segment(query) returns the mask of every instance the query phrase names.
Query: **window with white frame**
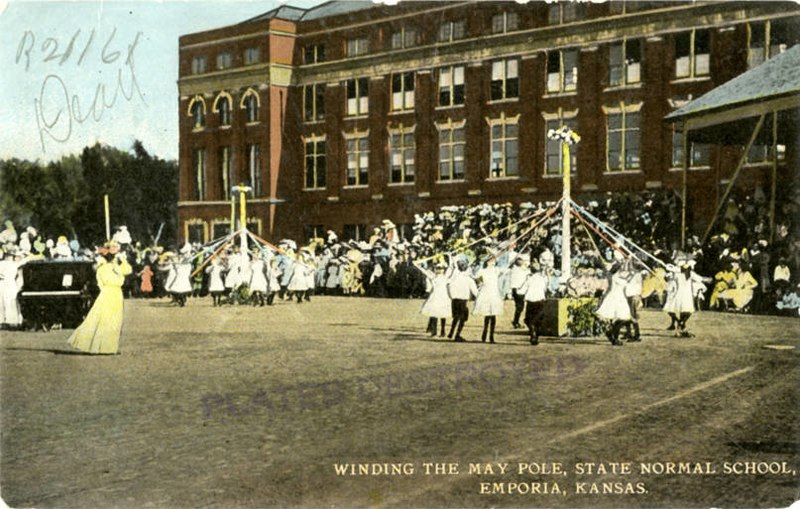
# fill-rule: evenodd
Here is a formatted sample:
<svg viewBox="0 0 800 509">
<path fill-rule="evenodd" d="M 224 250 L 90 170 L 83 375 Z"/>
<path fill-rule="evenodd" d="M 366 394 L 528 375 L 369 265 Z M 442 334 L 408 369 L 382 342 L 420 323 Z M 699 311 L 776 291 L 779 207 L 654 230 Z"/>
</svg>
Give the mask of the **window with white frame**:
<svg viewBox="0 0 800 509">
<path fill-rule="evenodd" d="M 746 164 L 750 165 L 754 165 L 770 163 L 773 161 L 773 151 L 771 145 L 763 144 L 753 144 L 747 155 Z M 786 153 L 786 146 L 782 144 L 778 144 L 776 147 L 777 151 L 778 161 L 784 161 Z"/>
<path fill-rule="evenodd" d="M 192 161 L 194 177 L 194 192 L 193 196 L 196 201 L 201 201 L 205 199 L 206 193 L 206 152 L 204 148 L 196 148 L 193 152 L 193 161 Z"/>
<path fill-rule="evenodd" d="M 581 3 L 569 1 L 560 1 L 549 5 L 548 8 L 548 25 L 557 25 L 572 22 L 584 18 L 584 5 Z"/>
<path fill-rule="evenodd" d="M 326 85 L 319 83 L 321 84 L 304 85 L 304 117 L 305 121 L 318 121 L 324 119 L 325 111 L 325 104 L 324 100 Z"/>
<path fill-rule="evenodd" d="M 415 126 L 406 127 L 400 124 L 398 128 L 389 128 L 389 159 L 390 183 L 410 183 L 414 182 L 415 176 L 415 156 L 416 152 L 415 133 Z"/>
<path fill-rule="evenodd" d="M 346 93 L 347 97 L 346 114 L 350 116 L 368 114 L 369 78 L 360 78 L 358 79 L 351 79 L 346 81 Z"/>
<path fill-rule="evenodd" d="M 632 171 L 640 168 L 640 114 L 641 104 L 627 105 L 621 102 L 618 106 L 608 107 L 602 107 L 606 114 L 607 124 L 606 136 L 607 146 L 607 171 L 614 172 Z"/>
<path fill-rule="evenodd" d="M 228 52 L 222 52 L 217 55 L 216 66 L 216 70 L 223 70 L 232 67 L 233 61 L 233 57 L 232 53 Z"/>
<path fill-rule="evenodd" d="M 254 198 L 262 195 L 262 182 L 261 159 L 261 144 L 248 144 L 246 147 L 248 174 Z"/>
<path fill-rule="evenodd" d="M 354 131 L 351 133 L 345 133 L 347 164 L 346 186 L 366 186 L 369 182 L 369 144 L 367 131 Z"/>
<path fill-rule="evenodd" d="M 363 55 L 369 52 L 369 42 L 368 38 L 364 37 L 362 38 L 353 38 L 347 40 L 347 46 L 346 55 L 349 57 L 353 57 Z"/>
<path fill-rule="evenodd" d="M 545 124 L 545 176 L 552 176 L 562 175 L 564 159 L 564 150 L 563 143 L 559 140 L 552 140 L 546 134 L 552 130 L 559 130 L 562 126 L 566 126 L 575 131 L 577 128 L 577 110 L 573 111 L 564 111 L 560 110 L 553 113 L 543 113 Z M 569 147 L 571 175 L 577 174 L 577 153 L 579 145 L 577 144 Z"/>
<path fill-rule="evenodd" d="M 436 125 L 439 135 L 439 181 L 452 181 L 463 180 L 465 177 L 465 148 L 466 144 L 465 125 L 465 121 L 452 123 L 452 119 L 448 119 L 447 123 L 438 124 Z"/>
<path fill-rule="evenodd" d="M 192 126 L 194 130 L 202 129 L 205 125 L 205 103 L 201 97 L 195 97 L 190 104 L 190 115 L 192 118 Z"/>
<path fill-rule="evenodd" d="M 689 165 L 691 168 L 706 167 L 710 166 L 711 156 L 711 145 L 692 142 L 690 142 L 690 150 Z M 673 127 L 672 142 L 672 168 L 679 168 L 683 167 L 684 150 L 683 137 L 682 133 Z"/>
<path fill-rule="evenodd" d="M 511 117 L 507 117 L 503 114 L 500 118 L 489 120 L 491 137 L 490 144 L 490 178 L 514 177 L 519 175 L 518 158 L 519 116 Z"/>
<path fill-rule="evenodd" d="M 397 31 L 391 34 L 391 49 L 400 49 L 413 47 L 418 44 L 418 34 L 416 29 L 404 27 Z"/>
<path fill-rule="evenodd" d="M 225 95 L 219 95 L 216 101 L 216 109 L 219 116 L 219 126 L 230 126 L 231 122 L 231 101 L 229 96 Z"/>
<path fill-rule="evenodd" d="M 710 34 L 708 30 L 691 30 L 693 31 L 677 34 L 675 37 L 675 78 L 692 78 L 710 75 Z"/>
<path fill-rule="evenodd" d="M 257 64 L 261 62 L 261 49 L 258 47 L 251 47 L 244 50 L 244 65 L 250 65 Z"/>
<path fill-rule="evenodd" d="M 192 59 L 191 74 L 202 74 L 207 72 L 207 57 L 203 55 L 198 56 L 194 56 Z"/>
<path fill-rule="evenodd" d="M 313 44 L 304 47 L 303 51 L 304 61 L 305 64 L 309 64 L 320 63 L 326 61 L 326 52 L 324 44 Z"/>
<path fill-rule="evenodd" d="M 205 243 L 206 239 L 206 235 L 205 234 L 207 226 L 205 222 L 199 219 L 195 219 L 186 222 L 186 229 L 187 235 L 186 240 L 191 243 Z"/>
<path fill-rule="evenodd" d="M 492 16 L 492 33 L 502 33 L 514 31 L 518 29 L 519 21 L 519 15 L 514 12 L 503 12 Z"/>
<path fill-rule="evenodd" d="M 492 62 L 491 73 L 491 85 L 490 96 L 491 100 L 500 100 L 504 99 L 517 98 L 519 94 L 519 86 L 518 63 L 518 59 L 506 59 Z"/>
<path fill-rule="evenodd" d="M 324 137 L 313 137 L 305 138 L 305 189 L 324 189 L 326 186 L 326 143 Z"/>
<path fill-rule="evenodd" d="M 396 73 L 392 75 L 392 94 L 391 109 L 394 111 L 410 109 L 414 109 L 414 98 L 415 76 L 414 72 L 406 72 L 404 73 Z"/>
<path fill-rule="evenodd" d="M 641 82 L 641 52 L 640 41 L 637 39 L 625 39 L 627 40 L 612 44 L 609 49 L 609 86 L 621 86 L 635 84 Z"/>
<path fill-rule="evenodd" d="M 228 200 L 231 196 L 230 191 L 231 187 L 237 182 L 233 173 L 233 152 L 231 146 L 221 146 L 219 150 L 218 160 L 219 168 L 220 186 L 222 190 L 223 199 Z"/>
<path fill-rule="evenodd" d="M 241 106 L 245 111 L 245 118 L 247 123 L 253 123 L 259 121 L 259 100 L 256 92 L 251 89 L 249 89 L 245 94 L 242 100 Z"/>
<path fill-rule="evenodd" d="M 574 49 L 567 50 L 557 50 L 548 52 L 547 65 L 547 78 L 546 89 L 548 93 L 554 93 L 575 91 L 577 86 L 578 72 L 578 50 Z"/>
<path fill-rule="evenodd" d="M 343 228 L 343 236 L 346 241 L 352 240 L 359 241 L 367 241 L 366 228 L 366 224 L 345 224 Z"/>
<path fill-rule="evenodd" d="M 464 65 L 444 67 L 438 70 L 438 88 L 439 106 L 451 106 L 464 104 L 465 98 Z"/>
<path fill-rule="evenodd" d="M 466 24 L 464 20 L 459 20 L 455 21 L 447 21 L 441 24 L 439 28 L 439 42 L 450 42 L 464 38 L 466 34 Z"/>
</svg>

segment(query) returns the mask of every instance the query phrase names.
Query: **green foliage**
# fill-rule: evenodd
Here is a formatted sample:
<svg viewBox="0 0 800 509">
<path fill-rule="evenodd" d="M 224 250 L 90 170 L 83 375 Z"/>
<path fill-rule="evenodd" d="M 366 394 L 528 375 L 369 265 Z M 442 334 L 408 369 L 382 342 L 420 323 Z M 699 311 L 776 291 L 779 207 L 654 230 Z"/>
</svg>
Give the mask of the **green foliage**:
<svg viewBox="0 0 800 509">
<path fill-rule="evenodd" d="M 602 321 L 598 319 L 594 312 L 600 302 L 597 298 L 590 298 L 586 299 L 577 299 L 568 305 L 568 316 L 567 325 L 568 335 L 573 336 L 593 336 L 602 335 L 604 328 Z"/>
<path fill-rule="evenodd" d="M 162 160 L 147 153 L 142 144 L 137 139 L 131 153 L 98 144 L 85 148 L 79 156 L 71 155 L 47 164 L 16 159 L 0 160 L 0 217 L 14 221 L 18 228 L 30 225 L 37 228 L 45 238 L 55 238 L 60 235 L 77 238 L 82 245 L 89 246 L 105 241 L 104 195 L 109 194 L 112 230 L 118 225 L 126 225 L 133 238 L 147 245 L 153 242 L 162 223 L 163 227 L 159 245 L 170 245 L 175 242 L 177 231 L 178 169 L 176 162 Z"/>
</svg>

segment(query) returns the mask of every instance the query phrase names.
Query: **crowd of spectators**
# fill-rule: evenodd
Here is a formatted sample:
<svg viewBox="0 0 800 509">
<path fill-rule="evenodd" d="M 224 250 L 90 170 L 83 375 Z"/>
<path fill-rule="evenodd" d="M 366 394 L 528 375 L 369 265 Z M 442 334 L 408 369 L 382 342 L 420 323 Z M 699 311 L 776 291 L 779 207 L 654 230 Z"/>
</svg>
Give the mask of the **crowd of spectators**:
<svg viewBox="0 0 800 509">
<path fill-rule="evenodd" d="M 447 254 L 465 259 L 478 271 L 489 257 L 507 268 L 520 253 L 533 260 L 546 248 L 558 258 L 561 250 L 561 222 L 555 202 L 527 203 L 484 204 L 472 206 L 449 206 L 417 215 L 410 233 L 401 238 L 395 225 L 387 219 L 366 240 L 341 239 L 331 230 L 322 238 L 305 239 L 298 244 L 289 238 L 279 242 L 277 250 L 251 243 L 247 248 L 246 259 L 262 259 L 268 278 L 278 282 L 276 292 L 283 297 L 293 276 L 286 273 L 286 258 L 295 261 L 295 270 L 306 271 L 304 293 L 395 298 L 423 298 L 430 289 L 419 267 L 432 268 L 436 263 L 450 263 Z M 784 312 L 797 314 L 799 305 L 800 244 L 793 218 L 799 217 L 797 202 L 788 202 L 778 206 L 771 242 L 767 203 L 762 192 L 757 192 L 730 198 L 708 241 L 703 246 L 698 236 L 688 238 L 686 252 L 696 260 L 695 272 L 714 280 L 702 297 L 707 303 L 705 307 L 761 313 Z M 674 259 L 680 245 L 680 196 L 668 190 L 639 193 L 610 193 L 578 201 L 585 211 L 614 228 L 620 235 L 653 256 L 641 257 L 657 273 Z M 134 269 L 124 288 L 128 297 L 161 297 L 169 293 L 169 266 L 180 260 L 192 262 L 192 295 L 205 296 L 208 292 L 210 273 L 200 268 L 218 246 L 185 245 L 169 249 L 159 246 L 145 246 L 132 240 L 125 227 L 118 228 L 113 238 L 123 246 Z M 62 236 L 47 240 L 31 226 L 18 232 L 8 220 L 0 236 L 0 247 L 21 257 L 31 253 L 47 259 L 92 259 L 94 251 Z M 605 271 L 615 252 L 611 244 L 622 240 L 601 234 L 587 222 L 572 221 L 572 274 L 606 277 Z M 747 284 L 753 295 L 752 301 L 739 306 L 726 297 L 741 284 Z M 232 239 L 228 246 L 216 253 L 223 270 L 230 270 L 228 262 L 238 251 L 238 239 Z M 500 281 L 500 290 L 509 297 L 508 282 Z"/>
</svg>

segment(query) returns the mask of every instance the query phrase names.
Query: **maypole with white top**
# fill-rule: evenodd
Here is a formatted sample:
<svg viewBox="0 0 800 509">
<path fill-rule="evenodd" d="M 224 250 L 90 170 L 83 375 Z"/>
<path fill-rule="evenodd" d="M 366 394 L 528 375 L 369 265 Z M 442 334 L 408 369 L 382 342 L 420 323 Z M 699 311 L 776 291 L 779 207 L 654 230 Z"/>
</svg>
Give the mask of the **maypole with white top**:
<svg viewBox="0 0 800 509">
<path fill-rule="evenodd" d="M 571 278 L 571 228 L 570 224 L 571 212 L 571 161 L 570 146 L 580 142 L 580 136 L 567 126 L 563 126 L 557 130 L 552 129 L 548 131 L 548 138 L 552 140 L 561 142 L 562 156 L 562 175 L 563 181 L 562 204 L 562 233 L 561 256 L 561 282 L 564 283 Z"/>
</svg>

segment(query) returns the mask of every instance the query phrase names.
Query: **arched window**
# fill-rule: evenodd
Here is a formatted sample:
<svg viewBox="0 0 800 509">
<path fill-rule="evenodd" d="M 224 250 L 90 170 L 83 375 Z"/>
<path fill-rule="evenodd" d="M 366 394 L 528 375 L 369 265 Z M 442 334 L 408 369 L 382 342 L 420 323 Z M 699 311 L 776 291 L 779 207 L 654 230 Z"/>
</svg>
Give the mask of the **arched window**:
<svg viewBox="0 0 800 509">
<path fill-rule="evenodd" d="M 229 126 L 231 123 L 231 115 L 230 100 L 226 97 L 221 97 L 217 103 L 217 111 L 219 115 L 219 124 L 222 126 Z"/>
<path fill-rule="evenodd" d="M 243 96 L 241 102 L 240 107 L 245 110 L 245 118 L 247 123 L 257 122 L 259 119 L 259 109 L 260 103 L 258 95 L 253 89 L 248 89 Z"/>
<path fill-rule="evenodd" d="M 196 97 L 191 101 L 189 108 L 190 115 L 193 120 L 193 129 L 202 129 L 205 125 L 205 105 L 204 101 L 200 98 Z"/>
</svg>

